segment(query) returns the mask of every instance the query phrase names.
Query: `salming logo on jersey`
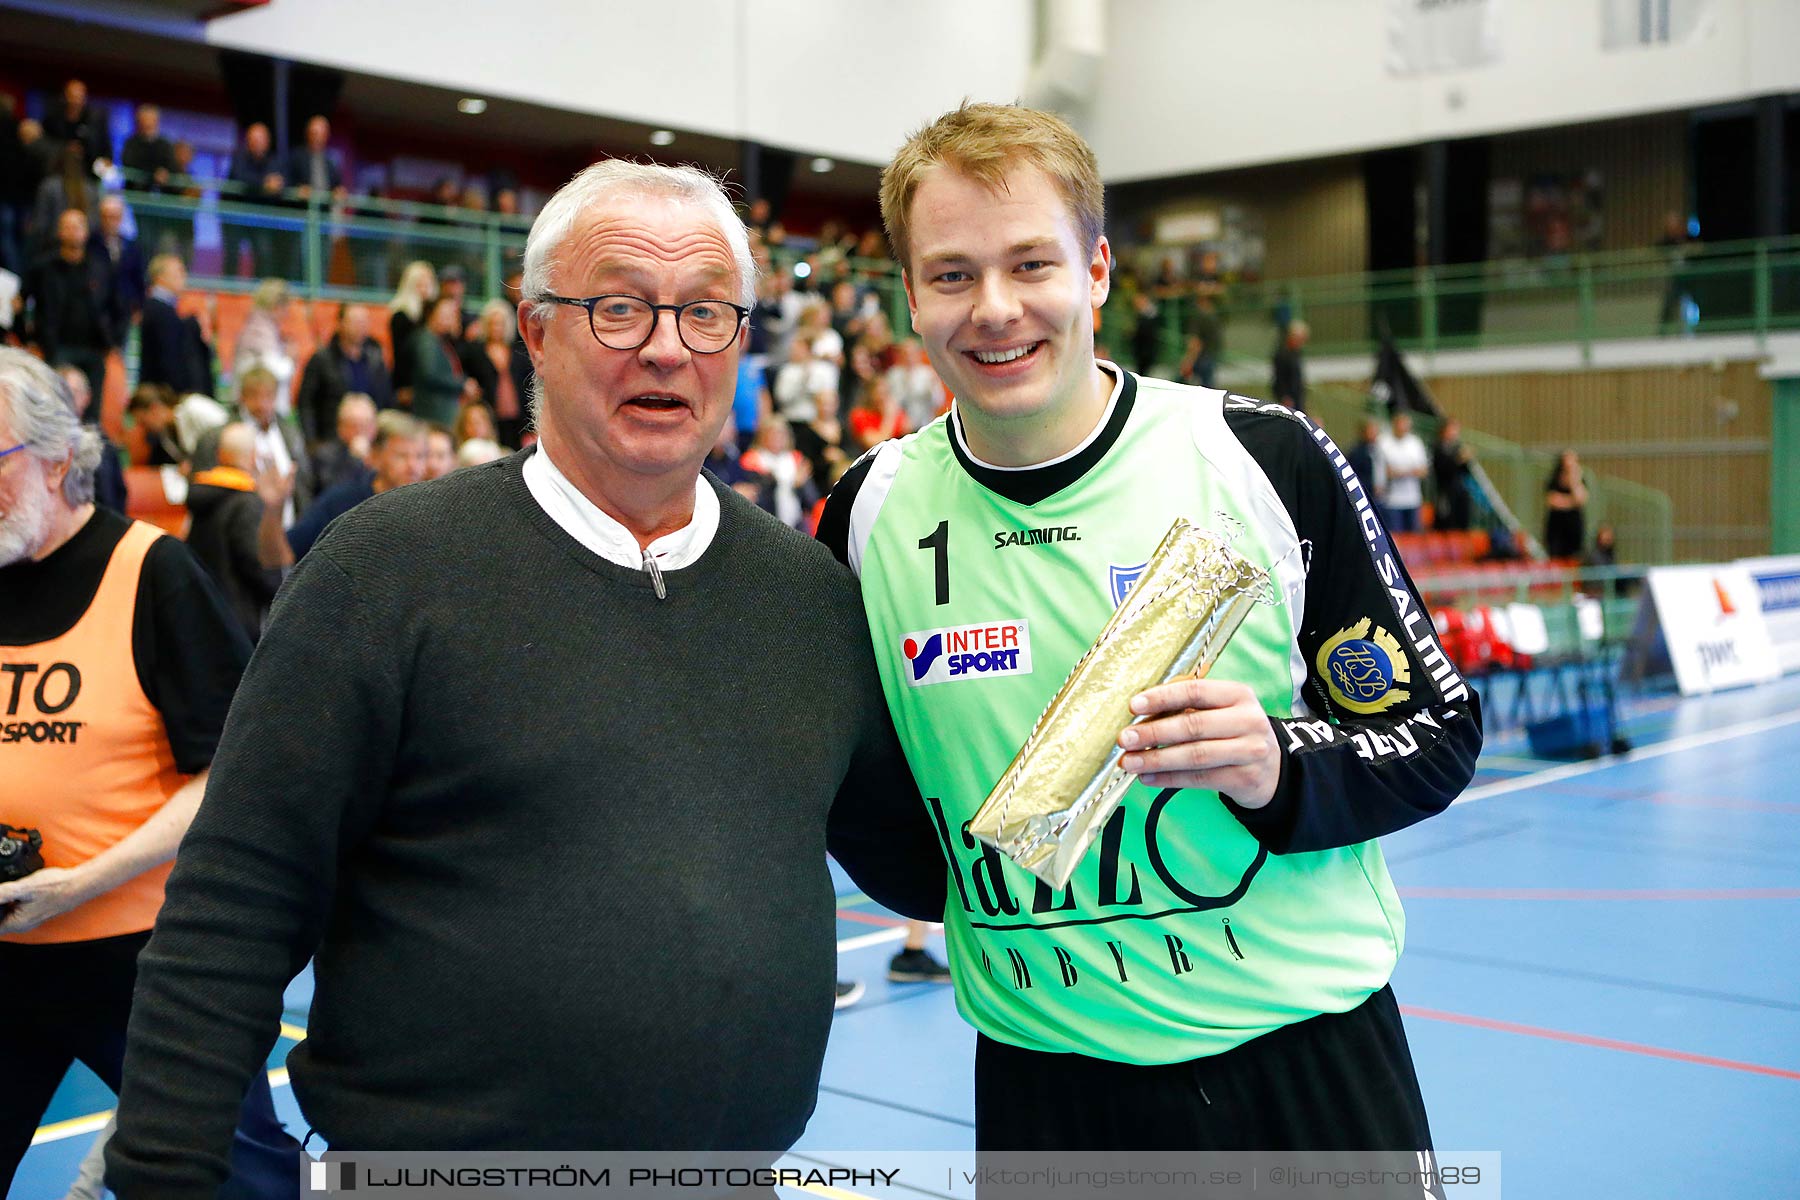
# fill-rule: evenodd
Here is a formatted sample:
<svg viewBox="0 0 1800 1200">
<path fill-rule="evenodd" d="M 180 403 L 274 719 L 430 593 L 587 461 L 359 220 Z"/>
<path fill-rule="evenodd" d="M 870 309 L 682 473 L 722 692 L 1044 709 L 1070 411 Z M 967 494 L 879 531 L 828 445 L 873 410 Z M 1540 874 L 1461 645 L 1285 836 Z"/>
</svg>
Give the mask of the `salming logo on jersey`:
<svg viewBox="0 0 1800 1200">
<path fill-rule="evenodd" d="M 1081 540 L 1078 526 L 1070 525 L 1031 529 L 999 531 L 994 533 L 994 549 L 1019 546 L 1034 546 Z"/>
<path fill-rule="evenodd" d="M 920 631 L 906 634 L 900 647 L 907 664 L 905 676 L 910 685 L 919 686 L 954 681 L 1028 674 L 1032 671 L 1028 621 L 1017 619 Z"/>
</svg>

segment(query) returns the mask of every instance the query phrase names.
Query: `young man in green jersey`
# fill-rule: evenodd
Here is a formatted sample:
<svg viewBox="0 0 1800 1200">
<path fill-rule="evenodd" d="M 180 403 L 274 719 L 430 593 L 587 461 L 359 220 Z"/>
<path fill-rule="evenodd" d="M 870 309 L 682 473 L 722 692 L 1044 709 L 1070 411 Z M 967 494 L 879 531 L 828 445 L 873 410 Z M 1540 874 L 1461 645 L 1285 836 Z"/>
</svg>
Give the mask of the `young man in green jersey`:
<svg viewBox="0 0 1800 1200">
<path fill-rule="evenodd" d="M 1429 1152 L 1431 1134 L 1389 981 L 1403 941 L 1403 914 L 1375 839 L 1443 809 L 1469 781 L 1481 739 L 1477 701 L 1438 646 L 1430 620 L 1354 474 L 1321 429 L 1281 406 L 1136 376 L 1094 356 L 1094 313 L 1107 297 L 1112 267 L 1094 154 L 1060 118 L 1018 107 L 968 104 L 914 134 L 884 174 L 881 202 L 891 242 L 903 267 L 913 322 L 955 401 L 947 416 L 862 458 L 830 497 L 819 534 L 858 575 L 885 694 L 944 852 L 946 937 L 960 1011 L 979 1031 L 976 1071 L 977 1146 L 994 1149 L 1340 1149 Z M 1147 688 L 1132 704 L 1143 720 L 1118 735 L 1137 781 L 1065 888 L 1052 889 L 967 834 L 968 821 L 1177 516 L 1232 533 L 1235 549 L 1272 573 L 1281 600 L 1257 606 L 1208 677 Z"/>
</svg>

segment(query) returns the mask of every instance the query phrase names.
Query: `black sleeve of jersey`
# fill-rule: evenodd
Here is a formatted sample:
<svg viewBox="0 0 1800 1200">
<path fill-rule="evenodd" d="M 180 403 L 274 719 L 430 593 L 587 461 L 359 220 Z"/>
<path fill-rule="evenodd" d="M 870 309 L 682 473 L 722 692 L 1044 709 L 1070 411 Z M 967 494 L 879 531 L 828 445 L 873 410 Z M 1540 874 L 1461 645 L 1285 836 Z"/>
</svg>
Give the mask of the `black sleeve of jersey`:
<svg viewBox="0 0 1800 1200">
<path fill-rule="evenodd" d="M 1282 407 L 1230 397 L 1225 408 L 1228 425 L 1271 480 L 1303 542 L 1310 542 L 1305 608 L 1299 622 L 1298 647 L 1306 665 L 1305 699 L 1320 719 L 1271 719 L 1282 756 L 1280 781 L 1271 804 L 1253 811 L 1226 800 L 1238 819 L 1273 853 L 1312 851 L 1355 844 L 1399 830 L 1445 809 L 1471 780 L 1482 739 L 1479 699 L 1445 656 L 1422 600 L 1342 455 L 1316 424 Z M 1382 640 L 1405 661 L 1387 692 L 1368 713 L 1352 710 L 1327 675 L 1320 653 L 1339 637 Z"/>
<path fill-rule="evenodd" d="M 180 539 L 164 536 L 148 550 L 140 578 L 133 627 L 133 650 L 138 679 L 149 701 L 160 711 L 178 770 L 191 775 L 211 765 L 231 702 L 251 652 L 248 638 L 210 576 Z"/>
<path fill-rule="evenodd" d="M 864 893 L 889 909 L 915 919 L 942 921 L 948 884 L 942 848 L 893 727 L 871 652 L 854 667 L 865 675 L 870 702 L 856 759 L 833 807 L 827 829 L 828 849 Z M 850 510 L 874 459 L 873 449 L 861 457 L 833 488 L 822 514 L 815 534 L 847 568 Z"/>
<path fill-rule="evenodd" d="M 876 451 L 872 449 L 859 458 L 841 478 L 829 494 L 815 532 L 816 539 L 824 543 L 838 561 L 849 566 L 848 548 L 851 512 L 857 495 L 873 463 Z"/>
</svg>

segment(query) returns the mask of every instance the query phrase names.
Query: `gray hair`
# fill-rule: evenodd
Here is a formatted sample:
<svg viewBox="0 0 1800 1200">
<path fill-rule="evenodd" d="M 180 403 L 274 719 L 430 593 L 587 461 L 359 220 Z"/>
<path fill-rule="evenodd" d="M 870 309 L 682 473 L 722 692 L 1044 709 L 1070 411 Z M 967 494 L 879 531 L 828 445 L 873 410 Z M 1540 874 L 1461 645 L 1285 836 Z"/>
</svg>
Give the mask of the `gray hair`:
<svg viewBox="0 0 1800 1200">
<path fill-rule="evenodd" d="M 718 178 L 693 165 L 668 166 L 612 159 L 594 163 L 577 174 L 551 197 L 532 224 L 524 251 L 521 296 L 532 303 L 528 316 L 544 321 L 555 306 L 539 299 L 550 291 L 550 274 L 559 261 L 558 254 L 582 212 L 615 196 L 643 197 L 660 196 L 691 202 L 715 218 L 732 251 L 739 283 L 739 302 L 747 307 L 755 304 L 757 272 L 747 230 Z M 529 387 L 529 411 L 532 427 L 538 427 L 543 399 L 541 382 L 534 372 Z"/>
<path fill-rule="evenodd" d="M 15 348 L 0 347 L 0 406 L 13 435 L 38 459 L 51 466 L 67 462 L 69 467 L 62 486 L 65 501 L 75 508 L 93 501 L 95 473 L 104 449 L 99 432 L 79 421 L 69 389 L 53 369 L 35 357 Z"/>
</svg>

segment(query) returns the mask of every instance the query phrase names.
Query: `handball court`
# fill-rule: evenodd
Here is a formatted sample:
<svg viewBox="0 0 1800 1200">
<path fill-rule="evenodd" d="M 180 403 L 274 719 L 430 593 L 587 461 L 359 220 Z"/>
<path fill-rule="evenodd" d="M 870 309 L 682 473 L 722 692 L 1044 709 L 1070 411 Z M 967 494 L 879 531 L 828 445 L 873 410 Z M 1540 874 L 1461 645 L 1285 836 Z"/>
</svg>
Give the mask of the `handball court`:
<svg viewBox="0 0 1800 1200">
<path fill-rule="evenodd" d="M 1657 1200 L 1716 1194 L 1743 1200 L 1794 1196 L 1800 1188 L 1800 991 L 1800 938 L 1793 933 L 1800 891 L 1800 675 L 1759 687 L 1686 700 L 1660 693 L 1627 701 L 1625 729 L 1637 749 L 1624 756 L 1570 764 L 1534 760 L 1517 729 L 1491 728 L 1473 786 L 1448 812 L 1385 840 L 1385 854 L 1409 914 L 1406 950 L 1395 979 L 1442 1163 L 1454 1164 L 1456 1151 L 1500 1151 L 1507 1200 L 1599 1195 Z M 824 1163 L 834 1150 L 963 1149 L 973 1145 L 972 1032 L 957 1015 L 948 986 L 886 983 L 885 966 L 905 933 L 900 920 L 864 899 L 838 874 L 840 976 L 867 981 L 867 996 L 836 1017 L 817 1111 L 794 1157 Z M 56 1200 L 112 1106 L 111 1093 L 78 1065 L 59 1092 L 9 1195 L 17 1200 Z M 305 1026 L 312 983 L 306 972 L 290 987 L 283 1037 L 269 1059 L 278 1110 L 297 1134 L 306 1130 L 280 1065 Z"/>
</svg>

